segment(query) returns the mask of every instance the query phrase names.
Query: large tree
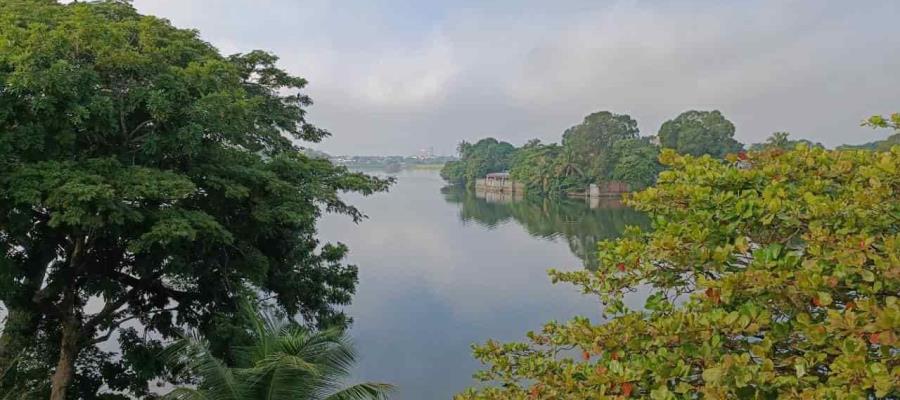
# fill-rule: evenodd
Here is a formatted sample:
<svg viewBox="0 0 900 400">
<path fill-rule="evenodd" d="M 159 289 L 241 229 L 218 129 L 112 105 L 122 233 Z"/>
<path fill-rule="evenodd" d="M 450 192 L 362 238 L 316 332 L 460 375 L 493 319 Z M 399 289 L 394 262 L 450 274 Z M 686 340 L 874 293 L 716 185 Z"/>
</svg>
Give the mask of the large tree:
<svg viewBox="0 0 900 400">
<path fill-rule="evenodd" d="M 213 339 L 213 350 L 225 357 L 229 341 L 242 339 L 233 316 L 238 298 L 247 294 L 270 298 L 289 315 L 301 314 L 308 323 L 342 323 L 345 319 L 335 306 L 349 303 L 357 277 L 356 268 L 340 263 L 346 251 L 342 245 L 322 245 L 316 238 L 315 222 L 323 212 L 338 212 L 358 220 L 362 214 L 338 198 L 341 191 L 371 192 L 384 189 L 388 183 L 304 156 L 295 141 L 318 142 L 329 134 L 306 122 L 305 111 L 312 101 L 301 92 L 307 82 L 276 67 L 276 56 L 258 51 L 225 57 L 193 31 L 173 28 L 166 20 L 140 15 L 125 1 L 60 4 L 51 0 L 7 0 L 0 3 L 0 300 L 9 312 L 0 343 L 0 384 L 8 388 L 28 376 L 45 376 L 53 371 L 51 399 L 63 399 L 70 388 L 91 387 L 142 394 L 147 380 L 160 372 L 146 370 L 147 346 L 159 345 L 120 327 L 132 320 L 156 338 L 173 337 L 184 327 L 195 327 Z M 118 336 L 123 355 L 111 359 L 96 346 Z M 70 397 L 92 397 L 95 393 L 78 393 Z"/>
<path fill-rule="evenodd" d="M 635 397 L 657 399 L 849 399 L 900 398 L 900 187 L 900 145 L 887 152 L 830 151 L 819 148 L 777 149 L 734 156 L 727 161 L 704 157 L 680 156 L 667 149 L 660 158 L 672 168 L 659 176 L 656 186 L 634 195 L 628 203 L 650 215 L 653 231 L 631 230 L 618 240 L 601 242 L 597 271 L 550 272 L 553 280 L 575 284 L 582 293 L 596 295 L 605 307 L 603 323 L 578 316 L 567 323 L 550 322 L 520 343 L 489 342 L 475 348 L 475 356 L 488 366 L 478 377 L 497 386 L 481 387 L 460 395 L 458 399 L 607 399 Z"/>
<path fill-rule="evenodd" d="M 706 154 L 719 158 L 723 157 L 727 154 L 737 152 L 743 148 L 742 144 L 734 139 L 735 127 L 732 122 L 725 118 L 718 110 L 710 111 L 698 111 L 692 110 L 683 113 L 674 119 L 667 121 L 661 126 L 658 136 L 663 147 L 675 149 L 678 153 L 698 156 Z"/>
<path fill-rule="evenodd" d="M 571 161 L 575 164 L 580 166 L 589 179 L 596 181 L 606 179 L 612 168 L 612 148 L 615 143 L 621 140 L 638 138 L 639 133 L 637 122 L 629 116 L 624 114 L 616 114 L 606 111 L 592 113 L 585 117 L 582 123 L 569 128 L 562 134 L 562 145 L 571 156 Z"/>
</svg>

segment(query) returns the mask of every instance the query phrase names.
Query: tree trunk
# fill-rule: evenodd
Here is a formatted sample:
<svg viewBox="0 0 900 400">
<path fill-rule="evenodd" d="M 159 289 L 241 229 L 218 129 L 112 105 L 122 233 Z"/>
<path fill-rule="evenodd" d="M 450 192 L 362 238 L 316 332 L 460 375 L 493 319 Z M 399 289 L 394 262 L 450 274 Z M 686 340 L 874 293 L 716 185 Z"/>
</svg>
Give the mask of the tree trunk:
<svg viewBox="0 0 900 400">
<path fill-rule="evenodd" d="M 62 329 L 61 334 L 60 349 L 57 367 L 51 379 L 51 391 L 50 400 L 65 400 L 66 396 L 66 391 L 73 379 L 75 362 L 77 358 L 79 350 L 78 343 L 80 336 L 80 322 L 78 317 L 73 312 L 65 318 L 61 324 Z"/>
<path fill-rule="evenodd" d="M 75 281 L 84 245 L 84 239 L 80 236 L 75 239 L 74 248 L 69 259 L 69 281 L 59 307 L 61 313 L 60 320 L 61 334 L 59 354 L 57 367 L 51 379 L 51 391 L 50 400 L 65 400 L 67 389 L 74 377 L 75 362 L 80 351 L 79 341 L 81 337 L 82 323 L 80 313 L 75 309 L 79 307 L 78 293 Z"/>
</svg>

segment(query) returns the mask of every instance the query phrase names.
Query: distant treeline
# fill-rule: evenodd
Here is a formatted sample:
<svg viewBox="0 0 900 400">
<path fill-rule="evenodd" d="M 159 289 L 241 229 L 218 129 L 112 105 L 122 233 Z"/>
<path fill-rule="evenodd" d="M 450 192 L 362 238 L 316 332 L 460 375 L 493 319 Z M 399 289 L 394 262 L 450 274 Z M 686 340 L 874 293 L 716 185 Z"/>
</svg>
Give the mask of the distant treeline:
<svg viewBox="0 0 900 400">
<path fill-rule="evenodd" d="M 586 116 L 582 122 L 565 130 L 560 143 L 546 144 L 535 138 L 520 147 L 492 138 L 482 139 L 475 143 L 461 142 L 458 147 L 459 160 L 446 163 L 440 175 L 451 184 L 472 185 L 476 179 L 493 172 L 509 171 L 512 179 L 524 184 L 529 194 L 554 195 L 571 191 L 583 191 L 589 184 L 612 181 L 621 181 L 629 184 L 632 189 L 641 189 L 652 185 L 662 168 L 658 161 L 660 148 L 672 148 L 678 153 L 696 156 L 708 155 L 715 158 L 723 158 L 726 154 L 774 147 L 789 149 L 801 144 L 823 147 L 821 143 L 814 143 L 804 139 L 791 140 L 787 132 L 776 132 L 764 142 L 747 146 L 734 139 L 735 125 L 719 111 L 701 111 L 691 110 L 663 123 L 656 136 L 641 136 L 635 119 L 627 115 L 601 111 Z M 881 149 L 900 142 L 900 134 L 896 134 L 884 140 L 857 146 L 841 146 L 845 148 Z M 865 124 L 875 126 L 880 122 L 868 120 Z"/>
</svg>

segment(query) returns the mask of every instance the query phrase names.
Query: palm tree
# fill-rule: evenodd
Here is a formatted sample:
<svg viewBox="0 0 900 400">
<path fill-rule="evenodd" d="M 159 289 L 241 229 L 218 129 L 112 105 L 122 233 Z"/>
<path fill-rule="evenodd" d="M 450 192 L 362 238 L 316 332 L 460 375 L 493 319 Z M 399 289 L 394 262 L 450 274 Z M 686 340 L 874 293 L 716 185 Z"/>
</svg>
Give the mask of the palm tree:
<svg viewBox="0 0 900 400">
<path fill-rule="evenodd" d="M 254 326 L 253 337 L 255 341 L 252 345 L 237 350 L 237 367 L 229 367 L 221 360 L 213 356 L 206 341 L 196 335 L 181 340 L 169 349 L 167 358 L 201 380 L 196 387 L 180 387 L 163 397 L 167 400 L 340 400 L 386 399 L 393 386 L 381 383 L 364 383 L 342 388 L 342 379 L 346 378 L 355 360 L 355 354 L 347 335 L 339 330 L 312 331 L 294 322 L 253 312 Z"/>
</svg>

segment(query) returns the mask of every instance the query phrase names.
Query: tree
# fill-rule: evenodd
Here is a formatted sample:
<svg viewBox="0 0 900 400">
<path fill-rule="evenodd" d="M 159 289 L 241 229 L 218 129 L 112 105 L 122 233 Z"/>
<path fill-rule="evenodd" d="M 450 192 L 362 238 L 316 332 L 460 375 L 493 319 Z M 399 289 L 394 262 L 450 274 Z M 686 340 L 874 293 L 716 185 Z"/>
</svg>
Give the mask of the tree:
<svg viewBox="0 0 900 400">
<path fill-rule="evenodd" d="M 458 162 L 447 163 L 442 169 L 441 176 L 450 183 L 457 184 L 473 185 L 476 179 L 484 177 L 488 173 L 505 171 L 509 169 L 516 149 L 513 145 L 490 138 L 484 138 L 473 144 L 464 141 L 457 147 L 461 158 Z"/>
<path fill-rule="evenodd" d="M 814 148 L 744 154 L 722 161 L 707 157 L 680 156 L 666 149 L 660 159 L 672 169 L 661 174 L 655 186 L 632 196 L 628 203 L 651 216 L 652 231 L 630 230 L 620 239 L 600 243 L 597 271 L 551 272 L 552 280 L 572 283 L 585 293 L 599 296 L 607 322 L 598 324 L 580 316 L 566 323 L 548 322 L 540 332 L 529 332 L 527 342 L 505 344 L 492 341 L 475 348 L 475 356 L 489 366 L 478 377 L 500 386 L 471 389 L 458 399 L 595 399 L 636 397 L 657 399 L 734 398 L 897 398 L 900 394 L 900 300 L 900 145 L 888 152 L 836 151 Z M 643 307 L 627 306 L 625 295 L 638 291 L 646 298 Z M 572 351 L 582 354 L 578 360 L 571 358 Z"/>
<path fill-rule="evenodd" d="M 659 149 L 646 138 L 621 140 L 615 143 L 612 150 L 612 170 L 609 178 L 627 183 L 632 190 L 639 190 L 652 185 L 662 168 L 658 161 Z"/>
<path fill-rule="evenodd" d="M 573 126 L 564 132 L 562 138 L 562 145 L 572 156 L 572 161 L 583 168 L 586 175 L 592 180 L 601 180 L 608 175 L 612 168 L 611 151 L 615 142 L 627 139 L 637 139 L 639 132 L 636 121 L 626 114 L 616 114 L 606 111 L 601 111 L 586 116 L 581 124 Z"/>
<path fill-rule="evenodd" d="M 540 195 L 547 194 L 557 194 L 563 185 L 561 174 L 557 173 L 557 167 L 561 162 L 563 150 L 557 143 L 547 145 L 531 141 L 517 151 L 511 164 L 510 175 L 512 179 L 525 185 L 526 191 L 530 194 Z"/>
<path fill-rule="evenodd" d="M 363 383 L 341 388 L 341 380 L 348 378 L 350 367 L 355 363 L 355 353 L 346 334 L 336 327 L 321 331 L 313 331 L 294 322 L 268 314 L 259 315 L 252 312 L 246 317 L 253 321 L 253 331 L 249 333 L 253 344 L 238 349 L 238 366 L 229 366 L 213 354 L 205 340 L 198 336 L 186 337 L 166 351 L 171 363 L 177 365 L 182 372 L 199 378 L 198 386 L 176 388 L 165 396 L 163 400 L 327 400 L 386 399 L 393 387 L 382 383 Z"/>
<path fill-rule="evenodd" d="M 723 158 L 726 154 L 740 151 L 744 146 L 733 138 L 735 131 L 735 126 L 717 110 L 711 111 L 696 111 L 692 110 L 683 113 L 674 119 L 667 121 L 661 126 L 658 136 L 663 147 L 675 149 L 678 153 L 697 156 L 708 154 L 717 158 Z"/>
<path fill-rule="evenodd" d="M 818 142 L 814 143 L 806 139 L 792 140 L 788 137 L 791 135 L 787 132 L 775 132 L 769 137 L 768 137 L 764 143 L 755 143 L 750 146 L 750 150 L 756 151 L 760 151 L 768 149 L 772 149 L 791 150 L 795 148 L 799 145 L 802 145 L 808 147 L 823 147 L 825 146 Z"/>
<path fill-rule="evenodd" d="M 190 30 L 175 29 L 166 20 L 140 15 L 125 1 L 61 4 L 48 0 L 10 0 L 0 3 L 0 299 L 10 313 L 0 341 L 0 371 L 6 370 L 0 389 L 12 387 L 30 376 L 52 376 L 52 398 L 96 396 L 80 387 L 145 394 L 148 380 L 160 374 L 149 360 L 159 342 L 121 328 L 126 321 L 138 322 L 154 338 L 175 338 L 187 326 L 206 334 L 215 353 L 223 355 L 230 341 L 241 339 L 235 300 L 248 293 L 272 298 L 288 315 L 301 315 L 309 324 L 343 324 L 347 318 L 334 307 L 349 303 L 358 276 L 355 267 L 341 264 L 347 248 L 318 242 L 314 223 L 323 212 L 345 213 L 357 221 L 363 214 L 340 199 L 339 192 L 356 191 L 366 194 L 385 189 L 389 182 L 354 173 L 325 161 L 304 156 L 294 141 L 318 142 L 329 135 L 304 119 L 310 99 L 301 92 L 307 82 L 276 67 L 276 56 L 259 51 L 225 57 Z M 123 351 L 120 357 L 112 357 L 95 346 L 117 336 Z M 87 308 L 88 299 L 98 303 L 96 309 Z"/>
</svg>

